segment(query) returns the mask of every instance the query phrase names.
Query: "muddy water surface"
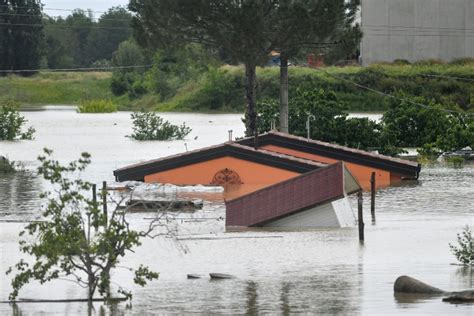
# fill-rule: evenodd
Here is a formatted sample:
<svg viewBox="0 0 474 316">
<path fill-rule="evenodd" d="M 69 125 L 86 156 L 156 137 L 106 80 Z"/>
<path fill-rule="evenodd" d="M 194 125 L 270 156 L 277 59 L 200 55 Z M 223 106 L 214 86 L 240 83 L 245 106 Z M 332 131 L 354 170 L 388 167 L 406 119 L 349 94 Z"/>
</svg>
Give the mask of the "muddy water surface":
<svg viewBox="0 0 474 316">
<path fill-rule="evenodd" d="M 146 241 L 138 250 L 127 257 L 122 266 L 138 266 L 141 262 L 160 272 L 160 279 L 143 288 L 133 286 L 127 269 L 118 269 L 113 276 L 114 282 L 134 292 L 132 309 L 120 304 L 107 312 L 115 314 L 190 313 L 252 314 L 257 313 L 281 314 L 294 313 L 357 314 L 407 314 L 474 315 L 474 305 L 452 305 L 442 302 L 439 297 L 413 299 L 393 296 L 393 282 L 399 275 L 407 274 L 446 290 L 459 290 L 474 287 L 474 272 L 452 265 L 455 260 L 449 252 L 448 243 L 454 241 L 457 233 L 467 224 L 474 225 L 474 168 L 456 169 L 437 167 L 423 169 L 419 184 L 387 189 L 377 193 L 377 222 L 371 223 L 370 214 L 366 212 L 366 242 L 362 245 L 357 241 L 357 229 L 339 229 L 308 231 L 254 231 L 242 233 L 224 233 L 224 223 L 219 217 L 224 216 L 223 204 L 206 202 L 203 210 L 194 215 L 177 219 L 180 234 L 178 242 L 164 237 Z M 123 136 L 131 133 L 130 113 L 100 114 L 77 114 L 69 108 L 23 113 L 38 132 L 34 141 L 0 142 L 0 154 L 6 154 L 12 159 L 23 163 L 27 171 L 0 178 L 0 300 L 7 300 L 10 277 L 5 277 L 3 272 L 22 257 L 18 249 L 18 234 L 27 220 L 36 219 L 41 202 L 37 195 L 48 186 L 31 171 L 37 166 L 36 157 L 44 146 L 55 150 L 55 157 L 65 162 L 77 158 L 81 151 L 92 153 L 92 164 L 83 177 L 91 182 L 113 181 L 112 170 L 128 164 L 215 144 L 227 140 L 227 131 L 232 128 L 236 137 L 244 134 L 239 115 L 163 114 L 165 118 L 175 123 L 185 122 L 194 129 L 186 141 L 166 142 L 136 142 Z M 34 282 L 23 289 L 20 297 L 50 299 L 84 297 L 84 290 L 70 282 L 59 281 L 42 286 Z M 83 314 L 88 311 L 85 304 L 71 303 L 67 304 L 22 304 L 16 310 L 27 314 Z M 237 277 L 231 280 L 211 281 L 207 278 L 186 280 L 187 272 L 205 275 L 211 272 L 231 273 Z M 129 216 L 133 226 L 138 228 L 147 226 L 147 214 L 136 213 Z M 0 304 L 0 314 L 10 314 L 15 311 L 10 305 Z M 365 196 L 365 209 L 368 210 L 368 196 Z M 100 305 L 96 305 L 96 312 L 100 312 Z"/>
</svg>

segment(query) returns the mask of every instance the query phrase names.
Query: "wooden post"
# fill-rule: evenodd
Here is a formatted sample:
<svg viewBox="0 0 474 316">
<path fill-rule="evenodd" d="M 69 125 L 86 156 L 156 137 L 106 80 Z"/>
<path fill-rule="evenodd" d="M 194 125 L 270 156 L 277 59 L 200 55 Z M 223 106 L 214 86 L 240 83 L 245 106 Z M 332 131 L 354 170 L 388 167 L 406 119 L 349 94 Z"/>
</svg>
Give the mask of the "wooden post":
<svg viewBox="0 0 474 316">
<path fill-rule="evenodd" d="M 102 195 L 103 211 L 105 218 L 105 226 L 107 226 L 107 221 L 108 217 L 107 210 L 107 182 L 105 181 L 103 181 Z"/>
<path fill-rule="evenodd" d="M 372 172 L 371 177 L 370 184 L 371 182 L 371 210 L 372 220 L 375 220 L 375 202 L 376 184 L 376 173 L 374 172 Z"/>
<path fill-rule="evenodd" d="M 95 209 L 97 206 L 97 186 L 96 184 L 92 184 L 92 195 L 94 207 Z M 95 227 L 96 233 L 97 233 L 98 228 L 97 224 Z M 90 217 L 89 215 L 89 219 L 90 221 Z M 90 225 L 90 222 L 89 223 Z"/>
<path fill-rule="evenodd" d="M 358 199 L 358 221 L 359 235 L 359 239 L 360 241 L 364 241 L 364 230 L 363 211 L 363 200 L 362 191 L 359 191 L 357 195 Z"/>
<path fill-rule="evenodd" d="M 92 192 L 93 202 L 96 203 L 97 203 L 97 186 L 96 184 L 92 184 Z"/>
</svg>

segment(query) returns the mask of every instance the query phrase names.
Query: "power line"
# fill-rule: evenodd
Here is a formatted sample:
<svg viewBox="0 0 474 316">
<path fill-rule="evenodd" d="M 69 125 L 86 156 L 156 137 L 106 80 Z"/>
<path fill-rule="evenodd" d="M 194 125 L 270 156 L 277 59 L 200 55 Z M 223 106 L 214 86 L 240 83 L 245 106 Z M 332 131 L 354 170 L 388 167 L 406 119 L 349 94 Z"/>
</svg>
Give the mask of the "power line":
<svg viewBox="0 0 474 316">
<path fill-rule="evenodd" d="M 390 36 L 411 37 L 440 37 L 444 36 L 455 37 L 463 38 L 470 37 L 474 37 L 474 32 L 471 34 L 448 34 L 444 33 L 434 34 L 416 34 L 396 33 L 366 33 L 363 35 L 378 36 Z"/>
<path fill-rule="evenodd" d="M 53 18 L 64 18 L 61 16 L 52 16 L 45 14 L 27 14 L 7 13 L 0 13 L 0 16 L 13 16 L 30 17 L 34 17 Z M 130 21 L 131 19 L 127 19 L 109 18 L 105 18 L 97 17 L 99 18 L 93 17 L 88 17 L 86 18 L 92 20 L 111 21 Z"/>
<path fill-rule="evenodd" d="M 426 109 L 433 109 L 433 107 L 428 105 L 417 102 L 407 99 L 393 95 L 382 92 L 363 85 L 348 79 L 331 73 L 321 68 L 315 67 L 309 67 L 323 73 L 329 76 L 349 83 L 360 88 L 380 95 L 386 97 L 394 99 L 412 104 Z M 474 113 L 470 113 L 462 112 L 441 108 L 440 110 L 452 114 L 470 115 L 474 115 Z"/>
<path fill-rule="evenodd" d="M 39 69 L 17 70 L 0 70 L 0 73 L 14 73 L 35 72 L 64 72 L 79 71 L 100 70 L 106 70 L 125 69 L 146 68 L 150 68 L 154 65 L 150 64 L 148 65 L 143 65 L 125 66 L 121 66 L 101 67 L 97 67 L 77 68 L 73 68 L 51 69 Z"/>
<path fill-rule="evenodd" d="M 132 27 L 108 26 L 75 26 L 67 25 L 47 24 L 40 24 L 20 23 L 0 23 L 0 26 L 19 26 L 40 27 L 47 27 L 66 28 L 71 28 L 78 29 L 76 28 L 88 29 L 86 28 L 95 29 L 115 29 L 120 30 L 118 29 L 126 30 L 130 30 L 131 28 Z"/>
<path fill-rule="evenodd" d="M 396 26 L 382 25 L 378 25 L 362 24 L 361 27 L 364 28 L 382 29 L 387 30 L 400 29 L 404 29 L 411 30 L 409 29 L 424 30 L 441 30 L 460 31 L 464 31 L 469 30 L 474 31 L 474 29 L 472 28 L 460 28 L 440 27 L 433 27 L 413 26 Z"/>
<path fill-rule="evenodd" d="M 74 9 L 54 8 L 47 7 L 43 6 L 40 7 L 44 10 L 55 11 L 59 11 L 72 12 L 80 10 L 87 12 L 96 13 L 106 13 L 109 11 L 94 11 L 87 9 L 82 9 L 78 8 Z M 14 9 L 32 9 L 32 7 L 30 6 L 20 6 L 4 5 L 0 5 L 0 7 L 4 7 Z"/>
</svg>

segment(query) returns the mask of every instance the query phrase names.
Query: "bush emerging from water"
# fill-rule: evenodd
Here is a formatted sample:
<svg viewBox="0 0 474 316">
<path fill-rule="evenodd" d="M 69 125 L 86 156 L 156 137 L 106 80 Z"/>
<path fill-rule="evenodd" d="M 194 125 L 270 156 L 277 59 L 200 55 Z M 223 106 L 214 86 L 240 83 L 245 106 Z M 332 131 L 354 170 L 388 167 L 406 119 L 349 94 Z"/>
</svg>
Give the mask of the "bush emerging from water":
<svg viewBox="0 0 474 316">
<path fill-rule="evenodd" d="M 0 105 L 0 140 L 6 140 L 11 141 L 19 139 L 26 140 L 32 140 L 35 130 L 33 127 L 29 127 L 26 132 L 22 132 L 22 127 L 27 121 L 18 111 L 18 105 L 15 101 L 11 100 L 4 100 Z"/>
<path fill-rule="evenodd" d="M 461 234 L 457 234 L 457 240 L 458 244 L 457 246 L 449 244 L 451 251 L 458 261 L 464 265 L 474 265 L 474 239 L 470 227 L 466 226 Z"/>
<path fill-rule="evenodd" d="M 1 156 L 0 157 L 0 174 L 4 174 L 13 173 L 16 171 L 15 164 L 14 162 L 9 160 L 7 157 Z"/>
<path fill-rule="evenodd" d="M 165 120 L 153 112 L 144 111 L 131 114 L 133 122 L 133 134 L 128 137 L 141 141 L 152 140 L 157 140 L 161 141 L 166 140 L 182 140 L 193 130 L 184 123 L 180 126 L 171 124 L 170 122 Z"/>
<path fill-rule="evenodd" d="M 96 99 L 94 100 L 82 100 L 78 108 L 78 112 L 81 113 L 110 113 L 115 112 L 117 111 L 117 107 L 111 100 L 103 99 Z"/>
</svg>

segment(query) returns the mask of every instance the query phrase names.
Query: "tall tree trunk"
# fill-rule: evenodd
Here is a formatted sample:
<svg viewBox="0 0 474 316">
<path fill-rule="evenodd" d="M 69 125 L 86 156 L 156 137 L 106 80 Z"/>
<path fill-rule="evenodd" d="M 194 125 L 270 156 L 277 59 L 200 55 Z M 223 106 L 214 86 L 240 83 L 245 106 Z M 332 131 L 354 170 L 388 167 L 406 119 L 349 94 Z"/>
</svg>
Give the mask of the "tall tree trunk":
<svg viewBox="0 0 474 316">
<path fill-rule="evenodd" d="M 288 118 L 289 114 L 288 103 L 288 55 L 285 53 L 281 53 L 280 56 L 280 115 L 279 119 L 280 131 L 284 133 L 289 133 L 289 125 Z"/>
<path fill-rule="evenodd" d="M 246 80 L 246 86 L 245 84 L 246 92 L 246 96 L 247 106 L 245 115 L 246 121 L 246 136 L 254 136 L 257 131 L 257 127 L 256 98 L 256 66 L 253 64 L 247 63 L 245 64 Z"/>
</svg>

